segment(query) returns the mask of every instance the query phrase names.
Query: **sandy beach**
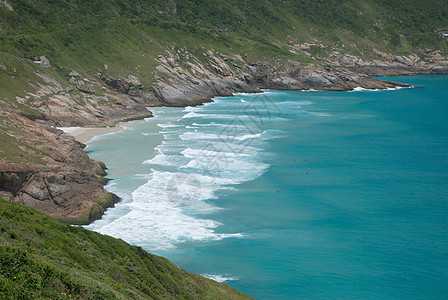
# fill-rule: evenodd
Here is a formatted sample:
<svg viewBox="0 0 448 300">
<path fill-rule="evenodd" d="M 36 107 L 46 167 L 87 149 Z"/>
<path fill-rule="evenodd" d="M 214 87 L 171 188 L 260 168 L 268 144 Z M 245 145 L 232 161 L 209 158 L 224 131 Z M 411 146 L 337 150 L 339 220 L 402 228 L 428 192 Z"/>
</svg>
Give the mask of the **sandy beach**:
<svg viewBox="0 0 448 300">
<path fill-rule="evenodd" d="M 82 143 L 86 143 L 96 136 L 114 132 L 120 131 L 124 129 L 128 126 L 141 121 L 140 119 L 136 121 L 122 122 L 113 127 L 91 127 L 93 128 L 87 127 L 58 127 L 58 129 L 62 130 L 66 133 L 71 135 L 78 141 Z"/>
</svg>

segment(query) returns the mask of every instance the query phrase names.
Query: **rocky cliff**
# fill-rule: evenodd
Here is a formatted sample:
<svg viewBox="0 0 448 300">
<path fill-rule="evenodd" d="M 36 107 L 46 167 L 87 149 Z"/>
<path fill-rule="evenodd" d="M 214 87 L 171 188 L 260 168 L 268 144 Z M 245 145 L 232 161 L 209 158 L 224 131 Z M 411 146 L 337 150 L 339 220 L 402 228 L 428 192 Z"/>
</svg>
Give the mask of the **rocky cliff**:
<svg viewBox="0 0 448 300">
<path fill-rule="evenodd" d="M 0 197 L 35 208 L 61 221 L 72 224 L 87 224 L 100 217 L 106 208 L 113 206 L 118 199 L 115 195 L 106 192 L 100 183 L 100 179 L 105 175 L 104 164 L 90 159 L 79 144 L 70 136 L 54 128 L 40 124 L 28 116 L 20 115 L 15 112 L 3 112 L 6 116 L 8 125 L 2 128 L 1 136 L 10 138 L 2 141 L 7 143 L 10 152 L 7 158 L 0 159 Z"/>
</svg>

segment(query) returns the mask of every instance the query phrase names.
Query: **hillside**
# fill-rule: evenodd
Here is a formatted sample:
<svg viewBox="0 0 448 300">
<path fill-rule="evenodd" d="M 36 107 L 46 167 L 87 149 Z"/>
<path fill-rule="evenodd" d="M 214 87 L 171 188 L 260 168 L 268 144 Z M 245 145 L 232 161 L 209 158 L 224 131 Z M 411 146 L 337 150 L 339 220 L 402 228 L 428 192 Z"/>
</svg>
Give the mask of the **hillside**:
<svg viewBox="0 0 448 300">
<path fill-rule="evenodd" d="M 404 85 L 375 79 L 369 76 L 440 73 L 448 74 L 448 42 L 441 34 L 448 29 L 448 4 L 443 0 L 337 1 L 296 1 L 274 0 L 259 1 L 215 0 L 194 1 L 188 0 L 97 0 L 93 1 L 77 0 L 0 0 L 0 197 L 35 208 L 67 223 L 84 225 L 98 218 L 118 200 L 103 189 L 105 166 L 91 160 L 82 150 L 82 145 L 56 127 L 73 126 L 114 126 L 117 121 L 151 117 L 147 107 L 200 105 L 213 97 L 231 95 L 236 92 L 256 92 L 262 89 L 283 89 L 294 90 L 311 89 L 345 91 L 358 87 L 378 89 Z"/>
<path fill-rule="evenodd" d="M 252 299 L 229 287 L 183 270 L 174 265 L 164 258 L 149 254 L 139 247 L 131 246 L 123 241 L 83 229 L 62 224 L 35 210 L 15 203 L 8 202 L 0 198 L 0 299 L 7 299 L 164 299 Z"/>
<path fill-rule="evenodd" d="M 383 53 L 398 55 L 416 55 L 423 61 L 427 61 L 434 51 L 439 51 L 446 56 L 448 45 L 440 35 L 440 31 L 447 30 L 448 4 L 443 0 L 381 1 L 360 1 L 350 0 L 321 2 L 308 0 L 296 1 L 269 0 L 265 1 L 210 0 L 206 1 L 173 0 L 167 1 L 154 0 L 82 1 L 53 1 L 10 0 L 4 1 L 10 9 L 0 9 L 0 60 L 6 68 L 0 71 L 2 97 L 11 97 L 23 92 L 23 79 L 37 79 L 32 74 L 32 60 L 43 55 L 51 61 L 52 70 L 46 70 L 58 80 L 68 80 L 70 71 L 74 69 L 83 76 L 93 74 L 107 63 L 109 74 L 123 76 L 136 75 L 146 87 L 160 74 L 155 69 L 158 55 L 165 55 L 166 50 L 188 49 L 191 54 L 185 61 L 193 62 L 193 56 L 203 60 L 203 54 L 212 49 L 226 55 L 246 55 L 247 62 L 263 60 L 276 64 L 289 59 L 307 64 L 317 63 L 334 53 L 354 55 L 366 60 L 384 59 Z M 15 81 L 9 78 L 16 72 Z"/>
<path fill-rule="evenodd" d="M 67 75 L 72 69 L 81 67 L 86 70 L 108 63 L 113 71 L 135 73 L 136 64 L 140 65 L 138 72 L 150 74 L 155 64 L 153 59 L 169 47 L 181 48 L 186 47 L 196 54 L 202 54 L 202 49 L 213 49 L 231 54 L 248 54 L 248 60 L 293 58 L 308 63 L 305 55 L 290 55 L 289 46 L 302 43 L 317 43 L 325 45 L 325 49 L 313 49 L 314 52 L 330 52 L 332 48 L 354 55 L 360 54 L 364 57 L 375 57 L 374 48 L 387 53 L 400 54 L 419 53 L 423 56 L 430 51 L 440 50 L 446 53 L 448 47 L 438 32 L 447 30 L 448 6 L 445 1 L 438 0 L 426 1 L 421 0 L 361 1 L 350 0 L 317 2 L 308 0 L 296 1 L 281 1 L 277 0 L 261 1 L 214 0 L 202 1 L 177 0 L 163 1 L 156 0 L 82 1 L 52 1 L 8 0 L 12 10 L 0 9 L 1 39 L 0 52 L 31 58 L 45 55 L 59 67 L 62 75 Z"/>
</svg>

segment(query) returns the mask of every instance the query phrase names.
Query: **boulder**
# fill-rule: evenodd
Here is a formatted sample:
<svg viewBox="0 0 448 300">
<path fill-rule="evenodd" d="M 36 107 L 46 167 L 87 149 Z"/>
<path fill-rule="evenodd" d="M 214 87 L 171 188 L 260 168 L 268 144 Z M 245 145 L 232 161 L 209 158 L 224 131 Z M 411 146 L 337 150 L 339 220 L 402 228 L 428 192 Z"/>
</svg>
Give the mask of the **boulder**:
<svg viewBox="0 0 448 300">
<path fill-rule="evenodd" d="M 105 82 L 107 86 L 116 91 L 118 91 L 125 94 L 129 93 L 130 88 L 130 84 L 126 81 L 126 83 L 124 80 L 115 78 L 111 76 L 107 77 L 104 77 L 104 79 L 102 78 Z"/>
<path fill-rule="evenodd" d="M 74 77 L 80 77 L 80 74 L 74 70 L 72 70 L 69 75 L 69 76 Z"/>
<path fill-rule="evenodd" d="M 8 4 L 6 0 L 0 0 L 0 8 L 5 8 L 6 10 L 13 11 L 13 7 L 9 4 Z"/>
<path fill-rule="evenodd" d="M 127 83 L 132 87 L 138 88 L 139 89 L 143 89 L 143 86 L 139 79 L 135 76 L 131 75 L 129 75 L 127 79 Z"/>
<path fill-rule="evenodd" d="M 40 59 L 41 63 L 39 64 L 43 67 L 51 67 L 50 61 L 44 56 L 41 56 Z"/>
<path fill-rule="evenodd" d="M 77 85 L 76 88 L 82 92 L 87 93 L 95 93 L 95 89 L 94 89 L 93 85 L 83 84 L 85 83 L 81 83 Z"/>
</svg>

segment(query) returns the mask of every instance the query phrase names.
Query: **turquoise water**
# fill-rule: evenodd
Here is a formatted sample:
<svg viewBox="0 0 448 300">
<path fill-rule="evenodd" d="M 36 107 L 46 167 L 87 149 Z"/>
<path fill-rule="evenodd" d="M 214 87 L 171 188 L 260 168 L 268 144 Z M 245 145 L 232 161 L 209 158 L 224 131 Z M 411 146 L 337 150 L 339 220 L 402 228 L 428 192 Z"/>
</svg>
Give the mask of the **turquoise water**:
<svg viewBox="0 0 448 300">
<path fill-rule="evenodd" d="M 448 299 L 448 75 L 391 78 L 416 87 L 386 91 L 320 92 L 267 91 L 262 94 L 241 94 L 226 98 L 216 98 L 214 103 L 192 108 L 153 108 L 155 117 L 135 124 L 120 132 L 97 137 L 88 143 L 89 156 L 107 162 L 112 180 L 107 188 L 124 199 L 88 228 L 123 239 L 169 259 L 181 267 L 225 283 L 258 299 Z"/>
</svg>

